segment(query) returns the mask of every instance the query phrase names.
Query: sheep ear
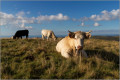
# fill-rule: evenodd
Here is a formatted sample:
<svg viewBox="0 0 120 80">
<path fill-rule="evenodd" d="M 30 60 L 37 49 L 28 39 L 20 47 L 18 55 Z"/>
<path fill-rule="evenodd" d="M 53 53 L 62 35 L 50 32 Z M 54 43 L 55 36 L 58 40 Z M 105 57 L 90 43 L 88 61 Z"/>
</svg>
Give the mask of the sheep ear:
<svg viewBox="0 0 120 80">
<path fill-rule="evenodd" d="M 75 33 L 68 30 L 69 34 L 67 35 L 71 38 L 75 38 Z"/>
</svg>

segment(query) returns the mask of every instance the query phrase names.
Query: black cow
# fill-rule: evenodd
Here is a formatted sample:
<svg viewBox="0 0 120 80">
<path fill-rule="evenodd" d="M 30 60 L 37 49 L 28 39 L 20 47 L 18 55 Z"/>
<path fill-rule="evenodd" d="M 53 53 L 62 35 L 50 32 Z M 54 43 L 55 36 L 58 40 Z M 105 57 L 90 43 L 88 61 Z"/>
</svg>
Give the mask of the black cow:
<svg viewBox="0 0 120 80">
<path fill-rule="evenodd" d="M 26 36 L 27 39 L 28 37 L 29 31 L 27 30 L 18 30 L 13 37 L 13 39 L 20 38 L 22 39 L 22 36 Z"/>
</svg>

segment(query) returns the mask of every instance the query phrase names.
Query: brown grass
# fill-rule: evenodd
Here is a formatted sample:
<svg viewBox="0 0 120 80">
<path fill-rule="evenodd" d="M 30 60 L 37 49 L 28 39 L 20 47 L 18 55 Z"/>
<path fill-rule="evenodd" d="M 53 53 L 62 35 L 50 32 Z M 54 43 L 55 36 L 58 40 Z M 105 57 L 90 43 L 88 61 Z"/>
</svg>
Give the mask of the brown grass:
<svg viewBox="0 0 120 80">
<path fill-rule="evenodd" d="M 2 39 L 1 42 L 1 65 L 2 69 L 1 67 L 2 76 L 1 74 L 2 79 L 118 79 L 119 77 L 119 46 L 118 41 L 113 41 L 97 39 L 93 39 L 85 40 L 85 43 L 84 48 L 87 53 L 89 57 L 87 58 L 83 58 L 83 56 L 80 62 L 80 57 L 75 57 L 67 59 L 63 58 L 60 53 L 58 53 L 55 49 L 55 47 L 58 41 L 61 40 L 61 38 L 57 39 L 57 41 L 50 41 L 42 40 L 39 38 L 36 39 L 20 39 L 16 40 L 8 39 Z"/>
</svg>

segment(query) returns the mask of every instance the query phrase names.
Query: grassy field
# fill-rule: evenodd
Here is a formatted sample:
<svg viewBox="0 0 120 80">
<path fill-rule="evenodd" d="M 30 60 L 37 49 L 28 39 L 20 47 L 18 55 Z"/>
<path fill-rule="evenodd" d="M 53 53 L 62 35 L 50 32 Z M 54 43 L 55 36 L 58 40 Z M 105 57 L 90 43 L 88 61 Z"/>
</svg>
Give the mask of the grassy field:
<svg viewBox="0 0 120 80">
<path fill-rule="evenodd" d="M 81 62 L 79 57 L 75 58 L 77 57 L 67 59 L 63 58 L 60 53 L 56 52 L 56 51 L 55 47 L 58 41 L 61 40 L 61 38 L 60 38 L 55 41 L 44 41 L 40 39 L 30 39 L 26 40 L 26 39 L 21 40 L 21 39 L 16 40 L 8 39 L 2 39 L 1 42 L 1 72 L 2 74 L 1 75 L 2 79 L 118 79 L 119 77 L 119 42 L 114 40 L 110 40 L 96 39 L 92 38 L 88 40 L 85 40 L 84 44 L 84 48 L 87 53 L 89 57 L 87 58 L 82 58 Z"/>
</svg>

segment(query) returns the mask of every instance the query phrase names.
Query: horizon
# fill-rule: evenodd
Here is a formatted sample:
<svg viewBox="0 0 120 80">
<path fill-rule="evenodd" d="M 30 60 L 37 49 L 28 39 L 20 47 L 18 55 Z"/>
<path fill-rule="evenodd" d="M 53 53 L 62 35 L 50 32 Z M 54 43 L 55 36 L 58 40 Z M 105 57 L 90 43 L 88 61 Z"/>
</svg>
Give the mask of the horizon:
<svg viewBox="0 0 120 80">
<path fill-rule="evenodd" d="M 113 36 L 119 36 L 119 34 L 106 34 L 98 35 L 100 34 L 94 35 L 94 34 L 91 36 L 108 36 L 106 37 Z M 29 38 L 38 38 L 36 37 L 40 38 L 43 36 L 39 35 L 29 35 L 28 39 Z M 13 36 L 14 35 L 0 35 L 0 38 L 9 38 Z M 65 35 L 56 35 L 56 37 L 62 37 L 69 36 L 67 34 Z M 25 38 L 25 36 L 22 37 Z"/>
<path fill-rule="evenodd" d="M 3 36 L 14 35 L 17 30 L 29 29 L 30 35 L 41 35 L 41 31 L 42 29 L 46 29 L 53 30 L 56 35 L 66 35 L 68 34 L 67 30 L 74 31 L 78 31 L 78 30 L 86 32 L 91 30 L 93 31 L 92 35 L 114 35 L 118 34 L 119 36 L 119 20 L 120 16 L 119 1 L 44 1 L 46 2 L 42 1 L 1 1 L 1 12 L 0 10 L 1 20 L 0 24 L 1 28 L 1 35 Z"/>
</svg>

